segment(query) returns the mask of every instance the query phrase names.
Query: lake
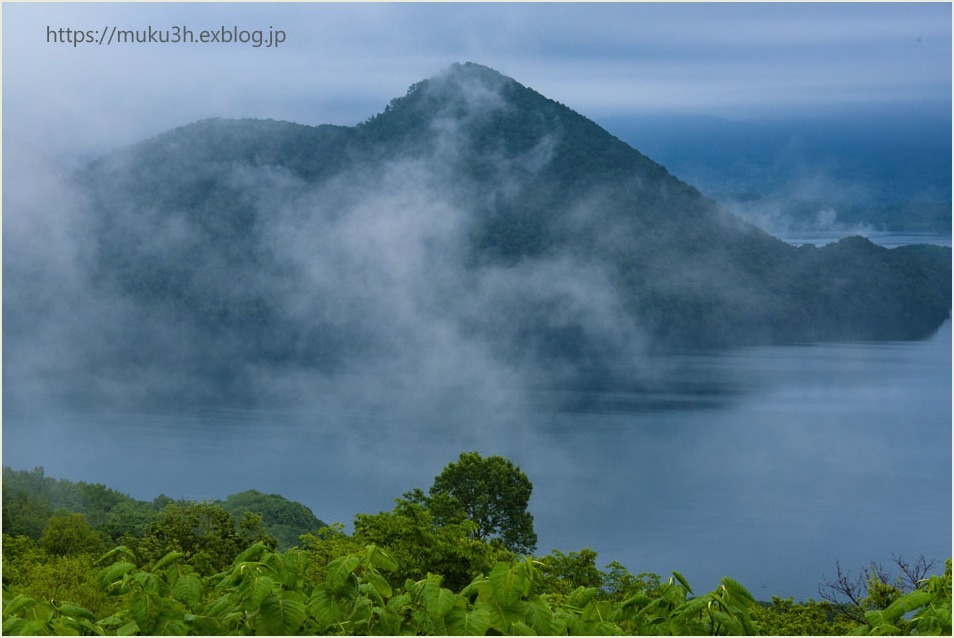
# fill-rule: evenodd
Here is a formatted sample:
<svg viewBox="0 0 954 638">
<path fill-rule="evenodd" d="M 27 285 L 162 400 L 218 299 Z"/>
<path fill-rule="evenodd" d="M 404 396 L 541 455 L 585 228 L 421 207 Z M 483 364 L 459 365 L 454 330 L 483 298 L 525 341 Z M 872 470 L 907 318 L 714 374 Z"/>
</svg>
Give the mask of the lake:
<svg viewBox="0 0 954 638">
<path fill-rule="evenodd" d="M 175 411 L 52 410 L 4 396 L 3 463 L 20 470 L 42 465 L 48 476 L 102 483 L 141 499 L 157 497 L 219 498 L 248 489 L 280 494 L 308 505 L 323 521 L 350 524 L 354 514 L 391 509 L 394 498 L 417 486 L 427 490 L 434 476 L 463 450 L 506 456 L 522 467 L 535 486 L 531 502 L 541 555 L 555 548 L 568 552 L 587 546 L 599 552 L 599 566 L 616 559 L 634 573 L 682 571 L 697 592 L 711 590 L 728 574 L 758 597 L 818 598 L 818 581 L 834 574 L 836 561 L 855 571 L 872 561 L 889 564 L 892 554 L 943 560 L 952 554 L 951 324 L 949 320 L 931 339 L 915 342 L 846 343 L 737 349 L 729 352 L 684 355 L 654 362 L 663 381 L 655 392 L 538 391 L 479 404 L 469 399 L 467 388 L 435 398 L 384 396 L 373 404 L 336 392 L 314 397 L 309 407 Z"/>
</svg>

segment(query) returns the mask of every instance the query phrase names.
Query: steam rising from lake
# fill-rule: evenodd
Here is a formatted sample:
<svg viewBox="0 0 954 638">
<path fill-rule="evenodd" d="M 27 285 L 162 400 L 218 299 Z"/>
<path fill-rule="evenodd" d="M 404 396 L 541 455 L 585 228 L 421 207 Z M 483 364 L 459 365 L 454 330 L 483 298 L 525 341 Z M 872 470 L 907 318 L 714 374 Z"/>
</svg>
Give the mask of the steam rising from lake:
<svg viewBox="0 0 954 638">
<path fill-rule="evenodd" d="M 154 167 L 220 183 L 228 205 L 197 210 L 145 205 L 123 188 L 135 169 L 122 152 L 108 157 L 114 181 L 98 185 L 100 198 L 116 203 L 105 220 L 73 173 L 5 139 L 4 187 L 4 462 L 20 468 L 42 463 L 50 475 L 100 482 L 139 497 L 221 497 L 246 489 L 273 491 L 308 504 L 321 519 L 349 523 L 353 514 L 391 508 L 391 500 L 412 487 L 423 487 L 463 449 L 504 455 L 523 466 L 536 486 L 532 503 L 543 549 L 594 546 L 606 561 L 618 559 L 634 571 L 680 569 L 704 590 L 725 574 L 739 579 L 757 594 L 809 596 L 825 567 L 883 558 L 884 552 L 932 551 L 951 531 L 936 503 L 949 503 L 949 324 L 929 343 L 756 349 L 670 358 L 654 356 L 646 332 L 619 298 L 618 274 L 599 252 L 571 251 L 524 260 L 476 263 L 471 244 L 475 214 L 519 197 L 522 179 L 549 167 L 561 131 L 550 131 L 517 156 L 490 147 L 480 158 L 495 177 L 490 193 L 453 179 L 468 121 L 508 106 L 483 84 L 466 87 L 449 105 L 456 117 L 436 117 L 427 151 L 390 156 L 373 171 L 354 166 L 318 185 L 285 169 L 184 158 L 183 165 Z M 600 250 L 643 250 L 599 214 L 606 192 L 586 192 L 568 205 L 567 232 L 584 234 Z M 147 285 L 173 287 L 184 308 L 147 294 L 130 296 L 125 275 L 146 263 L 171 276 Z M 944 481 L 920 482 L 914 495 L 895 484 L 900 468 L 933 467 Z M 708 256 L 702 265 L 684 266 L 677 283 L 693 283 L 696 269 L 735 273 L 731 258 Z M 599 365 L 618 374 L 619 384 L 594 391 L 584 374 Z M 214 330 L 190 318 L 195 311 L 248 330 Z M 586 353 L 555 349 L 561 335 L 584 338 Z M 722 278 L 740 304 L 749 298 L 743 279 Z M 103 258 L 104 237 L 120 237 L 112 262 Z M 792 574 L 792 581 L 767 581 L 768 572 Z"/>
<path fill-rule="evenodd" d="M 642 332 L 622 307 L 612 270 L 596 256 L 564 254 L 515 263 L 473 266 L 470 244 L 480 202 L 502 202 L 519 197 L 523 177 L 547 167 L 558 132 L 542 136 L 529 153 L 513 156 L 491 147 L 481 160 L 499 175 L 496 189 L 484 193 L 456 180 L 471 122 L 507 105 L 484 83 L 462 83 L 433 120 L 430 150 L 391 158 L 372 169 L 357 166 L 321 183 L 308 182 L 281 167 L 234 164 L 179 156 L 175 165 L 150 166 L 147 171 L 194 171 L 196 181 L 215 180 L 228 199 L 193 211 L 150 203 L 128 189 L 142 169 L 121 152 L 104 158 L 93 202 L 70 174 L 16 146 L 7 163 L 5 266 L 8 401 L 26 395 L 123 406 L 231 401 L 247 404 L 324 404 L 332 394 L 347 402 L 396 403 L 404 410 L 426 410 L 449 392 L 460 407 L 521 405 L 524 393 L 573 373 L 566 359 L 539 356 L 554 343 L 539 343 L 540 334 L 583 336 L 595 358 L 636 369 L 645 344 Z M 186 317 L 189 311 L 203 317 L 223 317 L 248 329 L 212 331 Z M 128 274 L 137 268 L 154 268 L 167 279 L 156 280 Z M 171 291 L 184 308 L 153 300 Z M 255 316 L 263 311 L 274 330 L 260 330 Z M 576 206 L 578 217 L 592 216 L 584 197 Z M 131 295 L 127 277 L 138 278 Z"/>
</svg>

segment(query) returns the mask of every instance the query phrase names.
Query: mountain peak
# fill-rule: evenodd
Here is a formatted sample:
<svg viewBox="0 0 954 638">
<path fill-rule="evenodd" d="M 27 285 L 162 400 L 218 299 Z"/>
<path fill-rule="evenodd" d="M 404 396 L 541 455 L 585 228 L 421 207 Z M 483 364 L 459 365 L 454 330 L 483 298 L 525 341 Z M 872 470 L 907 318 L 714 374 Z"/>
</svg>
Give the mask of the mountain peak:
<svg viewBox="0 0 954 638">
<path fill-rule="evenodd" d="M 87 397 L 132 378 L 182 379 L 181 392 L 193 397 L 262 397 L 304 387 L 306 380 L 410 356 L 406 370 L 450 370 L 443 353 L 505 364 L 504 374 L 529 369 L 534 381 L 560 383 L 600 377 L 612 383 L 642 383 L 616 371 L 630 370 L 644 351 L 822 340 L 914 338 L 930 334 L 950 315 L 950 249 L 883 250 L 857 239 L 806 252 L 787 245 L 717 209 L 711 201 L 587 118 L 485 66 L 464 62 L 419 83 L 381 114 L 357 127 L 312 127 L 268 121 L 207 121 L 139 145 L 86 170 L 79 181 L 84 243 L 82 279 L 95 287 L 75 298 L 98 300 L 90 318 L 120 317 L 91 344 L 86 326 L 69 337 L 85 345 L 70 364 L 66 391 Z M 46 303 L 15 309 L 11 326 L 39 326 L 50 317 L 72 317 L 74 303 L 50 313 Z M 291 381 L 257 394 L 271 372 Z M 26 353 L 42 347 L 51 325 L 35 333 Z M 21 275 L 19 296 L 29 299 L 31 278 Z M 43 272 L 47 264 L 38 262 L 22 272 Z M 91 387 L 76 386 L 72 379 L 89 379 Z"/>
<path fill-rule="evenodd" d="M 404 96 L 392 100 L 384 110 L 361 125 L 359 135 L 384 146 L 394 148 L 407 142 L 418 149 L 422 140 L 432 140 L 452 130 L 456 135 L 454 142 L 459 148 L 472 147 L 480 154 L 491 148 L 510 158 L 546 147 L 554 149 L 552 167 L 562 173 L 576 172 L 611 173 L 618 176 L 645 174 L 655 179 L 672 179 L 666 170 L 586 117 L 489 67 L 471 62 L 452 64 L 435 75 L 412 85 Z M 695 190 L 683 184 L 674 185 L 675 190 Z M 585 176 L 581 176 L 582 183 L 590 180 Z"/>
<path fill-rule="evenodd" d="M 393 121 L 396 112 L 402 115 L 416 113 L 415 119 L 447 113 L 458 116 L 477 110 L 484 110 L 502 107 L 505 103 L 504 93 L 511 93 L 519 89 L 526 89 L 513 80 L 488 67 L 470 62 L 453 64 L 427 79 L 417 82 L 409 87 L 405 96 L 392 99 L 383 112 L 371 118 L 370 122 L 388 114 Z"/>
<path fill-rule="evenodd" d="M 512 79 L 495 70 L 490 67 L 469 61 L 461 63 L 455 63 L 445 69 L 439 73 L 434 77 L 450 76 L 448 77 L 468 78 L 495 81 L 513 81 Z"/>
</svg>

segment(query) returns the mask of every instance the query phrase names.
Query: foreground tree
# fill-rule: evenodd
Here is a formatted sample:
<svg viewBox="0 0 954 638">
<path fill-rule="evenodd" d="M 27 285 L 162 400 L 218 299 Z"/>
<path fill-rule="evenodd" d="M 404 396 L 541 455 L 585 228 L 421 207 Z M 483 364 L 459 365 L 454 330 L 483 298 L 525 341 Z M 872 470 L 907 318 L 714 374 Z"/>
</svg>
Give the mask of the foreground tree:
<svg viewBox="0 0 954 638">
<path fill-rule="evenodd" d="M 872 563 L 854 576 L 849 570 L 843 570 L 839 562 L 836 562 L 836 575 L 834 579 L 824 578 L 819 587 L 819 592 L 823 599 L 834 605 L 858 623 L 864 623 L 866 611 L 884 609 L 903 596 L 917 589 L 936 565 L 936 561 L 926 559 L 922 554 L 912 563 L 899 555 L 892 555 L 892 561 L 896 568 L 894 573 L 879 563 Z"/>
<path fill-rule="evenodd" d="M 91 529 L 86 518 L 83 514 L 74 512 L 55 515 L 49 521 L 40 540 L 40 545 L 43 549 L 51 554 L 65 556 L 86 553 L 98 554 L 105 550 L 107 546 L 105 535 Z"/>
<path fill-rule="evenodd" d="M 533 486 L 527 476 L 509 460 L 499 456 L 482 457 L 478 452 L 461 453 L 457 463 L 449 463 L 435 479 L 426 498 L 419 489 L 408 494 L 409 500 L 422 502 L 433 514 L 437 524 L 457 524 L 463 521 L 471 521 L 474 525 L 472 536 L 478 540 L 496 540 L 509 550 L 519 554 L 530 554 L 535 550 L 537 539 L 533 526 L 533 518 L 527 509 Z"/>
<path fill-rule="evenodd" d="M 398 584 L 408 579 L 419 580 L 431 573 L 443 576 L 442 585 L 455 590 L 462 588 L 480 574 L 488 573 L 498 561 L 511 561 L 514 557 L 508 550 L 476 539 L 473 533 L 475 526 L 469 519 L 458 523 L 436 524 L 434 514 L 420 503 L 399 499 L 392 512 L 383 512 L 374 515 L 358 514 L 354 521 L 354 539 L 363 546 L 372 544 L 387 549 L 401 566 L 394 572 Z"/>
<path fill-rule="evenodd" d="M 237 526 L 231 515 L 219 504 L 207 502 L 185 502 L 167 505 L 150 526 L 147 534 L 138 545 L 139 555 L 148 562 L 155 562 L 170 552 L 181 552 L 187 562 L 203 575 L 208 575 L 224 569 L 230 565 L 235 557 L 252 544 L 261 541 L 274 548 L 275 542 L 262 528 L 261 517 L 247 514 Z"/>
<path fill-rule="evenodd" d="M 326 527 L 325 523 L 316 517 L 308 507 L 277 494 L 265 494 L 256 490 L 250 490 L 230 495 L 222 504 L 223 508 L 231 514 L 238 524 L 248 512 L 261 517 L 263 526 L 268 533 L 276 539 L 278 549 L 286 549 L 297 545 L 301 535 L 314 533 L 320 529 Z"/>
</svg>

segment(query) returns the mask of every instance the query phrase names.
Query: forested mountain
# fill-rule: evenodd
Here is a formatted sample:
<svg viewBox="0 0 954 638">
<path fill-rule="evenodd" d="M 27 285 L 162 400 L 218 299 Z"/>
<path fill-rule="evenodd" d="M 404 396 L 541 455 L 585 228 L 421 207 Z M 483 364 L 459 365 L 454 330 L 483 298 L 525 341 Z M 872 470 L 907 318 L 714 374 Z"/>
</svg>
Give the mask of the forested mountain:
<svg viewBox="0 0 954 638">
<path fill-rule="evenodd" d="M 100 484 L 70 481 L 46 476 L 41 466 L 30 471 L 16 471 L 9 467 L 2 467 L 3 532 L 12 536 L 24 535 L 39 541 L 50 528 L 50 521 L 67 513 L 80 515 L 84 518 L 82 525 L 95 539 L 84 539 L 87 543 L 109 545 L 123 542 L 129 537 L 139 538 L 146 536 L 160 518 L 165 507 L 182 508 L 195 503 L 183 499 L 175 500 L 162 494 L 150 501 L 141 501 Z M 229 495 L 224 502 L 209 501 L 202 504 L 217 508 L 231 516 L 230 525 L 237 527 L 248 512 L 259 517 L 261 526 L 282 549 L 296 545 L 301 534 L 315 532 L 326 525 L 305 506 L 276 494 L 264 494 L 255 490 Z"/>
<path fill-rule="evenodd" d="M 349 374 L 368 365 L 429 370 L 458 367 L 450 361 L 518 369 L 538 384 L 614 374 L 648 352 L 822 340 L 911 339 L 929 335 L 950 315 L 951 249 L 917 245 L 888 251 L 858 237 L 820 248 L 789 246 L 738 219 L 585 117 L 486 67 L 467 63 L 416 84 L 379 114 L 354 127 L 310 126 L 268 120 L 206 120 L 173 130 L 97 160 L 75 178 L 77 215 L 84 220 L 78 260 L 84 270 L 82 302 L 71 306 L 74 351 L 64 354 L 64 379 L 115 377 L 125 383 L 158 379 L 151 391 L 184 386 L 197 397 L 253 396 L 282 374 Z M 9 332 L 29 333 L 47 310 L 25 293 L 10 313 Z"/>
</svg>

